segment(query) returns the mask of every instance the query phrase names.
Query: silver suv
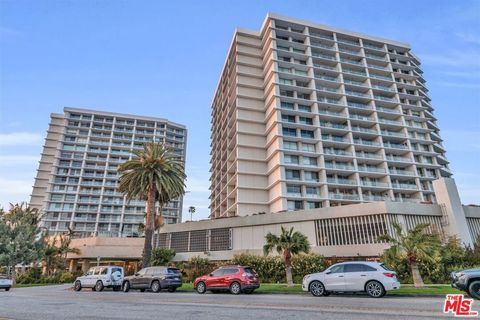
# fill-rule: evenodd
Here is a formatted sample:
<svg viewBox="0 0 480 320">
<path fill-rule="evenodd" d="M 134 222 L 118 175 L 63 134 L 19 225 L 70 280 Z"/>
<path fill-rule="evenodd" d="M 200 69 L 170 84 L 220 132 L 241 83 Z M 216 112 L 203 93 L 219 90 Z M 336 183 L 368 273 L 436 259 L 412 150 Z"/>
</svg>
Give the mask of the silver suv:
<svg viewBox="0 0 480 320">
<path fill-rule="evenodd" d="M 474 299 L 480 300 L 480 269 L 479 268 L 475 269 L 470 269 L 454 272 L 453 271 L 451 275 L 452 281 L 452 287 L 453 287 L 466 292 Z"/>
<path fill-rule="evenodd" d="M 111 288 L 115 291 L 119 291 L 122 285 L 124 277 L 124 271 L 122 267 L 114 266 L 101 266 L 90 268 L 87 273 L 83 276 L 77 277 L 74 283 L 74 290 L 79 291 L 83 288 L 90 288 L 94 291 L 101 291 L 105 288 Z"/>
</svg>

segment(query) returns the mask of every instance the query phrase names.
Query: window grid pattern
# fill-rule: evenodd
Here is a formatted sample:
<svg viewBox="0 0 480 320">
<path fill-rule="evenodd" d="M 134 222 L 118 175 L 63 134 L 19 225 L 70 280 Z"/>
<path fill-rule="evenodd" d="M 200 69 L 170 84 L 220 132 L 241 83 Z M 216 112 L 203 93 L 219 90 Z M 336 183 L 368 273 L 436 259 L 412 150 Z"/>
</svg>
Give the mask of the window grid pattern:
<svg viewBox="0 0 480 320">
<path fill-rule="evenodd" d="M 467 218 L 467 224 L 473 241 L 476 241 L 480 236 L 480 218 Z"/>
</svg>

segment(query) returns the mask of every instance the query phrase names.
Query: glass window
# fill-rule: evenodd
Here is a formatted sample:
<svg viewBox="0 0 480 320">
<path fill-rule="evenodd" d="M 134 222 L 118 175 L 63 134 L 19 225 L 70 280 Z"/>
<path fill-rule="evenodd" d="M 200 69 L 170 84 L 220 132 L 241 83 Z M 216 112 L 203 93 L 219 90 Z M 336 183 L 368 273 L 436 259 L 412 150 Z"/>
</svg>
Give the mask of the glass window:
<svg viewBox="0 0 480 320">
<path fill-rule="evenodd" d="M 91 268 L 87 271 L 86 275 L 93 275 L 95 270 L 95 268 Z"/>
<path fill-rule="evenodd" d="M 223 269 L 223 275 L 229 275 L 234 274 L 240 271 L 238 270 L 240 269 L 234 268 L 225 268 L 227 269 Z"/>
<path fill-rule="evenodd" d="M 306 138 L 314 138 L 314 132 L 309 130 L 301 130 L 301 137 Z"/>
<path fill-rule="evenodd" d="M 218 269 L 214 271 L 213 271 L 211 275 L 214 276 L 220 276 L 224 274 L 224 269 Z"/>
<path fill-rule="evenodd" d="M 284 159 L 285 163 L 292 164 L 299 164 L 299 157 L 295 155 L 284 155 Z"/>
<path fill-rule="evenodd" d="M 294 201 L 288 200 L 287 203 L 288 210 L 292 211 L 296 210 L 300 210 L 303 209 L 303 202 L 301 201 Z"/>
<path fill-rule="evenodd" d="M 310 181 L 318 181 L 318 173 L 316 172 L 306 171 L 305 170 L 304 175 L 305 180 Z"/>
<path fill-rule="evenodd" d="M 311 195 L 316 195 L 318 194 L 317 189 L 316 187 L 306 187 L 306 194 Z"/>
<path fill-rule="evenodd" d="M 300 180 L 300 171 L 298 170 L 286 170 L 286 179 L 293 180 Z"/>
<path fill-rule="evenodd" d="M 144 268 L 142 269 L 137 272 L 138 275 L 142 275 L 146 274 L 147 270 L 147 268 Z"/>
<path fill-rule="evenodd" d="M 256 275 L 256 273 L 254 269 L 247 267 L 249 268 L 244 268 L 244 272 L 248 274 Z"/>
<path fill-rule="evenodd" d="M 298 147 L 296 142 L 286 141 L 284 141 L 283 144 L 284 149 L 293 150 L 298 150 Z"/>
<path fill-rule="evenodd" d="M 293 194 L 301 193 L 301 187 L 297 185 L 287 185 L 287 193 L 295 193 Z"/>
<path fill-rule="evenodd" d="M 299 104 L 298 106 L 298 110 L 300 111 L 307 112 L 311 112 L 311 106 Z"/>
<path fill-rule="evenodd" d="M 315 152 L 315 145 L 313 144 L 302 143 L 302 150 L 304 151 L 311 152 Z"/>
<path fill-rule="evenodd" d="M 303 157 L 303 164 L 307 165 L 311 165 L 312 166 L 317 165 L 317 159 L 312 157 Z"/>
<path fill-rule="evenodd" d="M 103 275 L 109 274 L 108 273 L 108 268 L 101 268 L 100 270 L 100 274 Z"/>
<path fill-rule="evenodd" d="M 335 265 L 333 266 L 329 269 L 330 273 L 334 274 L 335 273 L 343 273 L 344 271 L 344 265 Z"/>
<path fill-rule="evenodd" d="M 294 104 L 292 103 L 282 101 L 281 104 L 281 108 L 290 110 L 294 110 Z"/>
<path fill-rule="evenodd" d="M 283 128 L 282 131 L 284 136 L 296 136 L 296 129 L 292 128 Z"/>
</svg>

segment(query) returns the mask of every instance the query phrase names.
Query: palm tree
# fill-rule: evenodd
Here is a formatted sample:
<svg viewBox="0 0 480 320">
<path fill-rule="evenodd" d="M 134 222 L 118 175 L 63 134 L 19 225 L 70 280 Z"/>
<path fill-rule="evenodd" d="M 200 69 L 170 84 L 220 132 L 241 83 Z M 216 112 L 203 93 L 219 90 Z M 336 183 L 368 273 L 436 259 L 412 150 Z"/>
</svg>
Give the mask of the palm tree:
<svg viewBox="0 0 480 320">
<path fill-rule="evenodd" d="M 391 257 L 398 257 L 402 255 L 406 255 L 410 267 L 415 288 L 424 287 L 424 283 L 420 273 L 418 264 L 420 260 L 429 261 L 433 261 L 435 256 L 437 255 L 441 246 L 441 241 L 438 234 L 428 232 L 429 224 L 418 224 L 411 230 L 404 232 L 401 226 L 395 221 L 392 225 L 395 231 L 396 236 L 394 237 L 387 234 L 379 237 L 379 241 L 385 241 L 391 244 L 390 248 L 385 250 L 385 255 Z"/>
<path fill-rule="evenodd" d="M 279 255 L 283 255 L 285 266 L 288 287 L 293 287 L 292 270 L 291 261 L 292 255 L 298 254 L 302 252 L 307 253 L 310 251 L 310 243 L 305 235 L 297 231 L 293 232 L 294 228 L 293 227 L 288 230 L 281 226 L 281 234 L 282 235 L 278 236 L 269 232 L 266 236 L 266 243 L 263 248 L 265 256 L 267 255 L 275 249 Z"/>
<path fill-rule="evenodd" d="M 194 206 L 190 206 L 188 210 L 188 213 L 189 211 L 191 217 L 190 221 L 192 221 L 193 218 L 192 217 L 193 213 L 195 213 L 196 209 Z"/>
<path fill-rule="evenodd" d="M 118 170 L 121 174 L 119 182 L 118 191 L 126 195 L 128 200 L 135 198 L 147 199 L 146 211 L 145 232 L 145 240 L 143 254 L 143 267 L 148 267 L 150 263 L 152 244 L 153 231 L 156 218 L 155 209 L 155 203 L 159 200 L 160 208 L 160 213 L 164 205 L 173 199 L 183 195 L 185 192 L 185 178 L 184 167 L 178 156 L 161 144 L 152 141 L 151 143 L 145 144 L 143 150 L 133 151 L 134 158 L 122 164 Z"/>
</svg>

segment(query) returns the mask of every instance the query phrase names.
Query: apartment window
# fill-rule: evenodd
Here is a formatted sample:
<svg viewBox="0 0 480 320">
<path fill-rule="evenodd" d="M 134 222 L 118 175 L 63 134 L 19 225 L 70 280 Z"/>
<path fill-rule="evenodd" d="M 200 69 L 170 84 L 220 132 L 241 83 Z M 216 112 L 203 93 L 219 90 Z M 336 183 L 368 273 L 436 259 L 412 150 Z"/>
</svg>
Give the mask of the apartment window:
<svg viewBox="0 0 480 320">
<path fill-rule="evenodd" d="M 277 49 L 287 51 L 289 51 L 290 48 L 286 46 L 277 45 Z"/>
<path fill-rule="evenodd" d="M 283 144 L 284 149 L 293 150 L 298 150 L 298 147 L 296 142 L 286 141 L 284 141 Z"/>
<path fill-rule="evenodd" d="M 279 78 L 279 82 L 280 84 L 289 85 L 293 85 L 293 81 L 292 80 Z"/>
<path fill-rule="evenodd" d="M 307 186 L 305 189 L 306 194 L 309 195 L 318 195 L 318 191 L 316 187 L 311 187 Z"/>
<path fill-rule="evenodd" d="M 321 208 L 321 203 L 319 202 L 308 201 L 306 204 L 306 209 L 312 209 Z"/>
<path fill-rule="evenodd" d="M 303 208 L 303 202 L 301 201 L 293 201 L 289 200 L 288 202 L 287 200 L 287 206 L 289 211 L 300 210 L 304 209 Z"/>
<path fill-rule="evenodd" d="M 301 76 L 308 76 L 308 72 L 300 70 L 294 69 L 294 73 Z"/>
<path fill-rule="evenodd" d="M 278 71 L 280 72 L 287 73 L 292 73 L 291 69 L 289 68 L 282 67 L 278 67 Z"/>
<path fill-rule="evenodd" d="M 304 60 L 300 60 L 294 59 L 294 63 L 301 64 L 302 65 L 306 65 L 306 61 Z"/>
<path fill-rule="evenodd" d="M 310 98 L 310 94 L 302 93 L 298 93 L 297 96 L 298 98 L 303 99 L 309 100 Z"/>
<path fill-rule="evenodd" d="M 287 164 L 299 164 L 299 157 L 295 155 L 284 155 L 284 162 Z"/>
<path fill-rule="evenodd" d="M 300 111 L 307 112 L 311 112 L 311 106 L 299 104 L 298 106 L 298 110 Z"/>
<path fill-rule="evenodd" d="M 305 165 L 316 166 L 317 164 L 317 159 L 313 157 L 303 157 L 303 164 Z"/>
<path fill-rule="evenodd" d="M 283 115 L 282 113 L 282 121 L 284 122 L 295 123 L 296 121 L 295 116 L 291 115 Z"/>
<path fill-rule="evenodd" d="M 294 96 L 294 92 L 293 91 L 285 90 L 280 90 L 280 95 L 283 96 L 292 97 Z"/>
<path fill-rule="evenodd" d="M 315 145 L 313 144 L 302 143 L 302 151 L 311 152 L 315 152 Z"/>
<path fill-rule="evenodd" d="M 312 118 L 304 117 L 299 117 L 299 123 L 307 125 L 313 125 L 313 120 Z"/>
<path fill-rule="evenodd" d="M 290 110 L 294 110 L 294 104 L 292 103 L 282 101 L 281 104 L 281 108 L 284 109 Z"/>
<path fill-rule="evenodd" d="M 300 171 L 298 170 L 286 170 L 286 179 L 291 180 L 300 180 Z"/>
<path fill-rule="evenodd" d="M 54 201 L 62 201 L 63 197 L 63 195 L 59 194 L 52 194 L 51 196 L 51 200 Z"/>
<path fill-rule="evenodd" d="M 313 181 L 317 182 L 318 180 L 318 173 L 316 172 L 309 171 L 305 171 L 304 174 L 304 179 L 307 181 Z"/>
<path fill-rule="evenodd" d="M 301 186 L 297 185 L 291 185 L 287 184 L 287 193 L 292 194 L 296 194 L 300 195 L 301 193 Z"/>
<path fill-rule="evenodd" d="M 75 195 L 65 195 L 65 201 L 74 201 L 75 199 Z"/>
<path fill-rule="evenodd" d="M 313 139 L 314 137 L 314 132 L 310 130 L 301 130 L 301 137 L 306 138 L 308 138 Z"/>
<path fill-rule="evenodd" d="M 296 129 L 292 128 L 282 128 L 282 132 L 284 136 L 291 136 L 295 137 L 296 135 Z"/>
<path fill-rule="evenodd" d="M 291 61 L 291 58 L 289 57 L 280 57 L 278 58 L 282 61 L 289 62 Z"/>
</svg>

